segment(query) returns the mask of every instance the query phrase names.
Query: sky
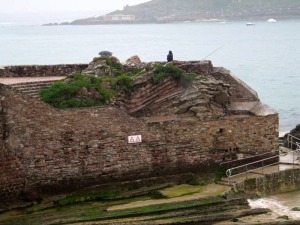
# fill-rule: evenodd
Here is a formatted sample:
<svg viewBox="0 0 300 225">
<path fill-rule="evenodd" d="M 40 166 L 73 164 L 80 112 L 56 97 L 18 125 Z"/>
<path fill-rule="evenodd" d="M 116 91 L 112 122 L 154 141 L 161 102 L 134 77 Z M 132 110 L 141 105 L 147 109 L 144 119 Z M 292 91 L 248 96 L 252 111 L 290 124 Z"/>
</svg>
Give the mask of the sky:
<svg viewBox="0 0 300 225">
<path fill-rule="evenodd" d="M 151 0 L 0 0 L 0 23 L 17 23 L 21 21 L 25 23 L 35 22 L 38 23 L 37 21 L 42 22 L 46 22 L 46 20 L 50 20 L 47 22 L 64 22 L 64 20 L 69 20 L 80 19 L 88 17 L 104 15 L 105 14 L 115 10 L 122 10 L 124 6 L 128 4 L 130 6 L 140 4 Z M 58 21 L 53 21 L 55 19 Z"/>
</svg>

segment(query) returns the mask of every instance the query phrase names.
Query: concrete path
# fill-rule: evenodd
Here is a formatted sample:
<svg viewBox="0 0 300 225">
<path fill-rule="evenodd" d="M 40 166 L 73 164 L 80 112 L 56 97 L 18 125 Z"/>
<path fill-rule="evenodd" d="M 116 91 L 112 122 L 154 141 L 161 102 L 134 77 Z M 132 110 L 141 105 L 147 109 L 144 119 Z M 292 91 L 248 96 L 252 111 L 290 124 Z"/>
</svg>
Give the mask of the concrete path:
<svg viewBox="0 0 300 225">
<path fill-rule="evenodd" d="M 30 82 L 47 81 L 52 81 L 61 80 L 65 78 L 65 76 L 54 76 L 50 77 L 20 77 L 4 78 L 0 78 L 0 83 L 7 85 L 13 84 L 24 83 Z"/>
<path fill-rule="evenodd" d="M 261 177 L 265 175 L 266 174 L 270 174 L 275 173 L 281 171 L 292 169 L 296 169 L 300 168 L 300 157 L 298 152 L 293 151 L 290 149 L 282 147 L 280 147 L 281 149 L 281 154 L 279 158 L 279 162 L 277 165 L 273 165 L 262 167 L 256 169 L 250 170 L 246 173 L 238 174 L 239 175 L 234 175 L 229 179 L 231 184 L 232 183 L 236 183 L 246 179 L 253 178 Z"/>
</svg>

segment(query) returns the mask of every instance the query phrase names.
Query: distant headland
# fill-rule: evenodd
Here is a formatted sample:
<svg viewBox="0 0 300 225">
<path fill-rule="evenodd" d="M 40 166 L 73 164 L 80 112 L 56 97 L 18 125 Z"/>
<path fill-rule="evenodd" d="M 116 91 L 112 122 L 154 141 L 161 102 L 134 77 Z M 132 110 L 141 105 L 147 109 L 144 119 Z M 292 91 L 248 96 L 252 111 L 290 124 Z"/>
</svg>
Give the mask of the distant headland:
<svg viewBox="0 0 300 225">
<path fill-rule="evenodd" d="M 183 1 L 177 0 L 153 0 L 148 2 L 132 6 L 126 5 L 123 10 L 119 10 L 97 17 L 92 17 L 75 20 L 71 22 L 53 23 L 45 24 L 46 26 L 57 25 L 90 25 L 113 24 L 125 24 L 148 23 L 168 23 L 190 21 L 188 22 L 215 21 L 249 20 L 267 20 L 271 18 L 282 19 L 300 18 L 300 1 L 294 0 L 287 0 L 283 1 L 277 0 L 271 0 L 267 1 L 259 0 L 246 1 L 230 0 L 187 0 Z"/>
</svg>

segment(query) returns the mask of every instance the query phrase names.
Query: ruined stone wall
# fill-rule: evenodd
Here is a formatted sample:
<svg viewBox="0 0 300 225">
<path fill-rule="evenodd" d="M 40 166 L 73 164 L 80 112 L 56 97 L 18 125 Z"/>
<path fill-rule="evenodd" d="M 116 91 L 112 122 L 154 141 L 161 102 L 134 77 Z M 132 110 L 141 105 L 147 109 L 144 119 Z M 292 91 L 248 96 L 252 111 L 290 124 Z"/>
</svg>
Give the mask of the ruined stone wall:
<svg viewBox="0 0 300 225">
<path fill-rule="evenodd" d="M 230 85 L 231 86 L 230 90 L 231 94 L 231 100 L 232 102 L 236 101 L 240 102 L 249 101 L 259 101 L 258 95 L 257 94 L 255 90 L 254 90 L 241 80 L 237 77 L 233 75 L 230 71 L 222 67 L 214 67 L 213 71 L 211 74 L 215 79 L 220 80 Z"/>
<path fill-rule="evenodd" d="M 5 102 L 5 97 L 6 93 L 2 85 L 0 87 L 0 148 L 0 200 L 12 199 L 16 199 L 21 190 L 21 188 L 25 183 L 25 176 L 22 163 L 22 159 L 17 156 L 16 152 L 8 148 L 9 144 L 6 138 L 8 136 L 7 129 L 9 125 L 7 108 L 8 106 L 6 100 Z"/>
<path fill-rule="evenodd" d="M 194 121 L 186 122 L 178 121 L 162 123 L 158 123 L 150 125 L 161 129 L 165 134 L 167 139 L 164 141 L 175 144 L 185 143 L 183 151 L 186 149 L 192 149 L 192 155 L 196 156 L 193 160 L 188 153 L 187 155 L 193 164 L 196 161 L 202 162 L 208 160 L 212 160 L 216 162 L 221 162 L 225 159 L 229 160 L 237 154 L 243 154 L 245 157 L 267 152 L 278 150 L 278 144 L 277 140 L 278 136 L 278 115 L 271 115 L 266 117 L 254 116 L 240 116 L 240 119 L 236 116 L 229 116 L 223 119 L 203 122 L 198 122 Z"/>
<path fill-rule="evenodd" d="M 9 66 L 1 67 L 0 70 L 0 77 L 35 77 L 56 76 L 65 76 L 72 73 L 79 73 L 83 70 L 87 68 L 88 64 L 62 64 L 60 65 L 28 65 L 22 66 L 24 65 L 16 66 Z"/>
<path fill-rule="evenodd" d="M 175 121 L 146 123 L 142 120 L 129 116 L 126 112 L 111 106 L 71 110 L 57 110 L 39 101 L 23 95 L 1 84 L 1 106 L 2 110 L 1 119 L 2 131 L 0 160 L 0 192 L 1 200 L 7 200 L 24 192 L 35 190 L 39 193 L 57 193 L 79 189 L 94 184 L 98 184 L 170 174 L 180 174 L 188 171 L 205 172 L 209 171 L 214 165 L 238 151 L 247 154 L 276 150 L 278 133 L 278 115 L 262 117 L 246 116 L 239 118 L 229 117 L 219 121 Z M 138 144 L 128 144 L 127 139 L 129 135 L 142 135 L 143 142 Z"/>
</svg>

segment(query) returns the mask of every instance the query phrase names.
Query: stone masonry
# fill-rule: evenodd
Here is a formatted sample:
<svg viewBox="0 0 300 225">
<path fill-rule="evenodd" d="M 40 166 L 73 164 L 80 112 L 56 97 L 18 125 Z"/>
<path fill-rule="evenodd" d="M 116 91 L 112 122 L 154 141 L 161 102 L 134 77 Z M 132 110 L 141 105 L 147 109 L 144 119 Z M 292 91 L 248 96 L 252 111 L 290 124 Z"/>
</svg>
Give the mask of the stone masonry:
<svg viewBox="0 0 300 225">
<path fill-rule="evenodd" d="M 6 77 L 37 77 L 58 76 L 63 76 L 67 75 L 71 73 L 81 73 L 87 66 L 87 64 L 63 64 L 59 65 L 37 65 L 15 66 L 10 66 L 0 67 L 0 76 L 1 78 Z"/>
<path fill-rule="evenodd" d="M 187 70 L 196 71 L 200 76 L 191 86 L 183 87 L 173 80 L 169 78 L 156 85 L 149 83 L 151 73 L 135 81 L 134 93 L 121 95 L 111 106 L 64 110 L 58 110 L 38 100 L 22 94 L 9 86 L 0 85 L 0 133 L 1 137 L 0 148 L 0 199 L 4 202 L 15 200 L 25 193 L 35 192 L 41 195 L 74 191 L 93 185 L 186 173 L 186 172 L 205 173 L 224 160 L 237 158 L 237 154 L 250 155 L 278 150 L 278 113 L 261 103 L 253 90 L 230 74 L 227 70 L 213 67 L 210 61 L 204 62 L 185 62 L 178 65 Z M 132 135 L 142 135 L 142 143 L 129 144 L 127 138 Z"/>
</svg>

